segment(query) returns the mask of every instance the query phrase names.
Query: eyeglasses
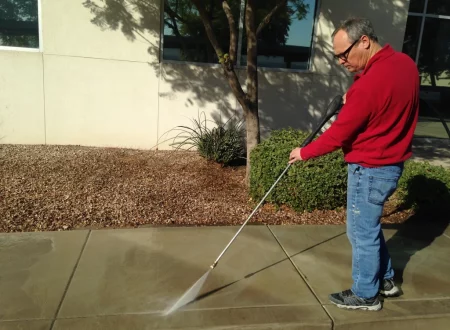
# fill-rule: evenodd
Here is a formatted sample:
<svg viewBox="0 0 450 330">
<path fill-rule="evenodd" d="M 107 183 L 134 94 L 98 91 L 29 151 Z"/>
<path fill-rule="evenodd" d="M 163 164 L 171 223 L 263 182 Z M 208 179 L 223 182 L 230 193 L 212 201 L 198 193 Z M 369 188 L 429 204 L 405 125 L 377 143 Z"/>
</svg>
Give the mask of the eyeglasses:
<svg viewBox="0 0 450 330">
<path fill-rule="evenodd" d="M 348 57 L 349 54 L 351 50 L 360 40 L 360 38 L 359 38 L 351 44 L 344 52 L 337 54 L 335 54 L 333 55 L 336 60 L 341 59 L 344 61 L 347 61 Z"/>
</svg>

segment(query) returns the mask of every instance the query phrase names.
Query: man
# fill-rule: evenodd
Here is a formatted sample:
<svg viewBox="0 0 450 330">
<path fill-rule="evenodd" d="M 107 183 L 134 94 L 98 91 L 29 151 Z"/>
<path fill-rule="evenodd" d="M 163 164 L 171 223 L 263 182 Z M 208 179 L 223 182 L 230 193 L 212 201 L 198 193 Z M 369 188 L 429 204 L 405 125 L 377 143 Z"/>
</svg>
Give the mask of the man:
<svg viewBox="0 0 450 330">
<path fill-rule="evenodd" d="M 303 148 L 295 148 L 290 155 L 290 163 L 317 157 L 341 148 L 348 164 L 347 213 L 347 235 L 352 247 L 352 274 L 353 284 L 351 289 L 329 295 L 330 301 L 339 307 L 348 309 L 381 310 L 381 305 L 377 295 L 393 296 L 400 292 L 393 281 L 394 273 L 380 223 L 384 204 L 396 189 L 398 181 L 402 174 L 404 162 L 412 155 L 411 146 L 417 121 L 419 102 L 419 75 L 415 63 L 406 55 L 396 51 L 389 45 L 381 46 L 370 21 L 363 18 L 353 18 L 344 22 L 332 35 L 335 58 L 349 71 L 356 74 L 352 85 L 345 95 L 345 102 L 336 121 L 315 141 Z"/>
</svg>

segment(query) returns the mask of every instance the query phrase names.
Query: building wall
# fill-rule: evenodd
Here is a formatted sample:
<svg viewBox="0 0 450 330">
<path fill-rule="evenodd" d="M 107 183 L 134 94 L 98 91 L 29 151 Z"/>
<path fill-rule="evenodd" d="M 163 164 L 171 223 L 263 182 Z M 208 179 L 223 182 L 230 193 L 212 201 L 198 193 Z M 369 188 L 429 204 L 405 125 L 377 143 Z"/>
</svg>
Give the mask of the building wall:
<svg viewBox="0 0 450 330">
<path fill-rule="evenodd" d="M 0 143 L 63 144 L 140 148 L 168 148 L 175 133 L 172 129 L 179 125 L 192 125 L 192 120 L 204 115 L 206 119 L 227 118 L 241 114 L 240 108 L 223 77 L 219 66 L 196 64 L 159 62 L 160 48 L 161 13 L 159 0 L 146 0 L 146 6 L 125 21 L 119 19 L 120 24 L 114 29 L 83 4 L 86 0 L 42 0 L 43 52 L 0 51 L 0 61 L 7 64 L 0 71 Z M 351 82 L 351 77 L 342 68 L 338 67 L 332 57 L 331 33 L 338 24 L 350 14 L 367 16 L 372 19 L 382 43 L 389 42 L 396 50 L 401 50 L 409 0 L 390 1 L 386 0 L 320 0 L 313 45 L 312 67 L 311 72 L 259 69 L 260 114 L 263 136 L 275 129 L 289 126 L 308 130 L 316 123 L 320 113 L 336 94 L 345 92 Z M 117 19 L 124 13 L 118 7 L 108 14 Z M 241 81 L 245 82 L 245 70 L 238 70 Z"/>
<path fill-rule="evenodd" d="M 45 143 L 45 121 L 44 98 L 43 75 L 43 59 L 41 53 L 14 52 L 4 51 L 0 51 L 0 63 L 2 63 L 0 71 L 0 143 L 35 144 L 40 144 Z"/>
</svg>

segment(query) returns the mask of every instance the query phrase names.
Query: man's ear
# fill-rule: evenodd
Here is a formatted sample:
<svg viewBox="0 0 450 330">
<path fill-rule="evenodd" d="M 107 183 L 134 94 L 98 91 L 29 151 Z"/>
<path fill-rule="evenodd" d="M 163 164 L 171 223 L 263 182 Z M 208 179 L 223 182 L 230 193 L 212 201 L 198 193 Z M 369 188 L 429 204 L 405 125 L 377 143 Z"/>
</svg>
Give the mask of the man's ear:
<svg viewBox="0 0 450 330">
<path fill-rule="evenodd" d="M 372 41 L 371 42 L 370 38 L 365 35 L 364 34 L 361 38 L 361 43 L 365 49 L 369 49 Z"/>
</svg>

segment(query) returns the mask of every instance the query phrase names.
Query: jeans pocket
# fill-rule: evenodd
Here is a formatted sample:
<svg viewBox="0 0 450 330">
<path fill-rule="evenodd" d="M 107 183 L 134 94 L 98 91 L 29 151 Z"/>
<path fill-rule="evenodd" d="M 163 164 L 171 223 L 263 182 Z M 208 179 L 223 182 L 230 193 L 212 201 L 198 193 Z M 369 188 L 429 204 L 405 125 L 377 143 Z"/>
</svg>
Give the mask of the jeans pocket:
<svg viewBox="0 0 450 330">
<path fill-rule="evenodd" d="M 369 179 L 369 187 L 368 202 L 378 205 L 383 205 L 386 201 L 393 193 L 396 190 L 397 186 L 398 179 L 394 178 L 385 178 L 370 176 Z"/>
</svg>

